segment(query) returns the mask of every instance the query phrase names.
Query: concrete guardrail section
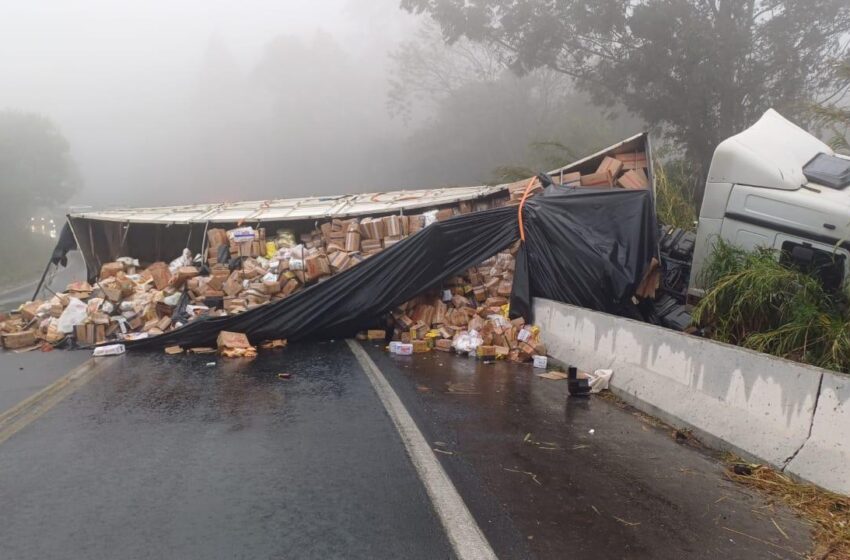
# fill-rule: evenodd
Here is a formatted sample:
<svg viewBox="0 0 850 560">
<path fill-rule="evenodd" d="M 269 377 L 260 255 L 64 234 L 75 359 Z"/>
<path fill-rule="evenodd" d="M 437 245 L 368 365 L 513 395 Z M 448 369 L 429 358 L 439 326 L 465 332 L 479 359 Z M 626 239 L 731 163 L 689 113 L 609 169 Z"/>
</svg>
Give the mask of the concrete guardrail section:
<svg viewBox="0 0 850 560">
<path fill-rule="evenodd" d="M 559 360 L 586 370 L 609 368 L 615 371 L 610 384 L 612 392 L 630 404 L 677 427 L 689 429 L 706 444 L 778 468 L 830 490 L 850 495 L 850 377 L 644 323 L 539 298 L 534 301 L 535 324 L 540 325 L 549 354 Z"/>
</svg>

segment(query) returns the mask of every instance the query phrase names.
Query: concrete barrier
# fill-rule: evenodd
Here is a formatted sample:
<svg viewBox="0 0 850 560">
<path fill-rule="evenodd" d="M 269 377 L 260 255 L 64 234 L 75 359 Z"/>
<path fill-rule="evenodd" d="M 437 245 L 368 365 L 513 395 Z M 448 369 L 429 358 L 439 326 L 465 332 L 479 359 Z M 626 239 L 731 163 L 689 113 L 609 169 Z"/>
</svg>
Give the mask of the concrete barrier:
<svg viewBox="0 0 850 560">
<path fill-rule="evenodd" d="M 795 457 L 801 472 L 815 473 L 816 469 L 803 469 L 805 457 L 798 454 L 809 437 L 822 376 L 826 371 L 643 323 L 542 299 L 534 301 L 535 322 L 540 325 L 549 354 L 562 361 L 585 369 L 610 368 L 614 370 L 611 386 L 613 392 L 637 408 L 654 415 L 677 427 L 688 428 L 709 445 L 783 469 Z M 823 434 L 823 445 L 832 445 L 840 435 L 837 430 Z M 831 489 L 821 478 L 801 474 L 806 479 Z M 850 392 L 845 385 L 842 390 L 846 401 Z M 845 426 L 848 411 L 842 408 Z M 825 416 L 824 423 L 833 421 Z M 813 444 L 812 454 L 818 453 Z"/>
<path fill-rule="evenodd" d="M 816 483 L 825 488 L 845 494 L 850 494 L 850 376 L 826 371 L 823 376 L 820 394 L 817 403 L 811 435 L 800 450 L 787 465 L 786 471 L 796 476 Z"/>
</svg>

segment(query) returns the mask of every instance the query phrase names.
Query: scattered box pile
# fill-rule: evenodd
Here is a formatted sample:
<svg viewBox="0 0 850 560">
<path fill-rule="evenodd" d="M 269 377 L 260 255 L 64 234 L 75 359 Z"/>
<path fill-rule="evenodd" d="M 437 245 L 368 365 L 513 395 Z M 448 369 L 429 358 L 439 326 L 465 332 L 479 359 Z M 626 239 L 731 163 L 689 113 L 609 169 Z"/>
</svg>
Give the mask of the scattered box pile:
<svg viewBox="0 0 850 560">
<path fill-rule="evenodd" d="M 74 282 L 48 300 L 28 302 L 8 316 L 0 314 L 0 341 L 9 349 L 35 348 L 45 342 L 55 346 L 71 335 L 80 346 L 155 336 L 179 327 L 199 317 L 237 314 L 287 297 L 354 266 L 433 223 L 453 216 L 518 203 L 528 189 L 530 196 L 543 190 L 538 180 L 523 180 L 508 186 L 508 197 L 460 202 L 455 206 L 416 214 L 329 220 L 304 233 L 282 228 L 269 238 L 265 228 L 239 227 L 229 230 L 214 228 L 207 230 L 207 250 L 194 257 L 188 249 L 170 263 L 159 261 L 142 267 L 138 260 L 126 256 L 102 265 L 96 284 Z M 423 294 L 394 309 L 391 320 L 393 349 L 399 353 L 418 353 L 433 349 L 475 354 L 484 358 L 506 358 L 523 362 L 545 353 L 536 327 L 506 319 L 518 244 L 466 271 L 464 275 L 449 279 L 440 293 Z M 646 188 L 649 184 L 645 171 L 647 163 L 643 152 L 605 157 L 596 172 L 590 174 L 570 173 L 554 177 L 565 185 Z M 219 341 L 220 352 L 226 356 L 255 356 L 256 349 L 232 336 Z M 660 272 L 655 264 L 638 290 L 640 296 L 653 295 Z M 365 335 L 371 339 L 387 339 L 385 331 L 371 331 Z"/>
<path fill-rule="evenodd" d="M 441 290 L 417 296 L 392 311 L 390 322 L 393 328 L 389 350 L 393 353 L 405 355 L 426 352 L 433 350 L 474 355 L 483 360 L 508 359 L 517 362 L 529 362 L 536 356 L 545 356 L 546 350 L 540 339 L 539 328 L 526 324 L 522 318 L 511 320 L 507 318 L 508 303 L 512 288 L 516 253 L 519 248 L 518 242 L 509 249 L 467 270 L 465 274 L 446 281 Z M 369 340 L 386 340 L 386 331 L 368 331 L 365 338 Z"/>
<path fill-rule="evenodd" d="M 457 206 L 415 215 L 333 219 L 299 235 L 288 229 L 279 230 L 274 238 L 268 238 L 264 228 L 240 227 L 228 230 L 213 228 L 207 231 L 208 250 L 194 257 L 188 249 L 170 264 L 161 261 L 142 267 L 137 259 L 126 257 L 104 264 L 94 285 L 82 281 L 71 284 L 48 300 L 28 302 L 11 314 L 0 316 L 0 341 L 9 349 L 34 348 L 44 342 L 56 345 L 71 336 L 82 346 L 155 336 L 179 327 L 201 316 L 231 315 L 287 297 L 316 282 L 320 282 L 365 260 L 434 222 L 447 219 L 456 214 L 476 211 L 507 203 L 504 199 L 460 202 Z M 249 355 L 256 350 L 227 344 L 221 352 L 225 355 Z M 286 342 L 274 341 L 273 347 L 281 347 Z"/>
</svg>

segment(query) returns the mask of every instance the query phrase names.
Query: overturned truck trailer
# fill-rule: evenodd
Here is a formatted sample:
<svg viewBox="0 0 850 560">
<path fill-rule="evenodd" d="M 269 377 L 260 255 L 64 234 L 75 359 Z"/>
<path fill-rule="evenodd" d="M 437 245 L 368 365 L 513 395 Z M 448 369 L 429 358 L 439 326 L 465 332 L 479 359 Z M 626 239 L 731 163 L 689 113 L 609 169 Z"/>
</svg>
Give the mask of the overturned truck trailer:
<svg viewBox="0 0 850 560">
<path fill-rule="evenodd" d="M 322 233 L 333 239 L 338 225 L 358 229 L 350 224 L 398 216 L 399 234 L 350 252 L 353 262 L 304 289 L 235 314 L 216 313 L 179 322 L 179 327 L 155 336 L 126 340 L 130 348 L 152 348 L 177 344 L 193 346 L 210 345 L 221 330 L 246 333 L 252 341 L 346 336 L 382 322 L 394 307 L 428 290 L 438 289 L 449 279 L 514 245 L 516 261 L 510 296 L 510 314 L 530 319 L 532 297 L 543 297 L 622 315 L 638 316 L 636 293 L 646 295 L 653 291 L 646 286 L 657 283 L 657 240 L 648 136 L 640 134 L 573 164 L 518 183 L 494 186 L 464 187 L 234 203 L 71 213 L 52 260 L 55 266 L 71 248 L 80 248 L 94 291 L 103 266 L 127 255 L 139 260 L 140 270 L 153 263 L 171 260 L 186 249 L 201 256 L 201 275 L 210 274 L 216 253 L 210 249 L 210 231 L 250 226 L 267 231 L 292 230 L 299 236 Z M 198 296 L 183 285 L 179 306 L 198 302 Z M 320 253 L 343 249 L 332 241 L 319 248 Z M 236 257 L 229 266 L 240 266 L 242 260 Z"/>
</svg>

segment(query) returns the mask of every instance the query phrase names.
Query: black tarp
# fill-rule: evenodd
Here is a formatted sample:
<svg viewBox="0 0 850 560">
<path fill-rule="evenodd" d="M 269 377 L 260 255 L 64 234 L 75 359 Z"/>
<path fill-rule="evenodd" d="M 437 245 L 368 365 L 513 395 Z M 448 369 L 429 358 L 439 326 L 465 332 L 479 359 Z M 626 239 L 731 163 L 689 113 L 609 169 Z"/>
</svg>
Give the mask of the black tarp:
<svg viewBox="0 0 850 560">
<path fill-rule="evenodd" d="M 211 346 L 221 330 L 245 333 L 252 342 L 278 338 L 297 339 L 345 337 L 370 326 L 381 324 L 384 315 L 403 302 L 503 250 L 519 239 L 517 206 L 509 206 L 454 217 L 432 225 L 354 267 L 279 301 L 233 316 L 198 319 L 181 328 L 154 337 L 126 343 L 130 349 L 161 348 L 168 345 Z M 601 311 L 621 313 L 630 305 L 631 297 L 656 250 L 656 229 L 651 192 L 614 189 L 568 188 L 550 185 L 544 192 L 526 200 L 523 215 L 526 238 L 518 254 L 511 308 L 530 319 L 531 297 L 545 297 Z"/>
</svg>

